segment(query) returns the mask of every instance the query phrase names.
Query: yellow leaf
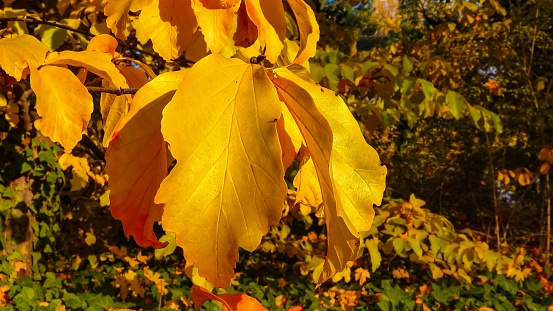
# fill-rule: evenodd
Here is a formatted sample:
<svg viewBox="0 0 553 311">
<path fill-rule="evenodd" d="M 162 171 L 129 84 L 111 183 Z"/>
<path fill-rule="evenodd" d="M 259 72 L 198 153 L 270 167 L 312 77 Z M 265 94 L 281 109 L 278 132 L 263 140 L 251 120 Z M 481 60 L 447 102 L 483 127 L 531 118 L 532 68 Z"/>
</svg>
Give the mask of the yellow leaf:
<svg viewBox="0 0 553 311">
<path fill-rule="evenodd" d="M 88 245 L 92 245 L 96 243 L 96 238 L 94 234 L 90 232 L 87 232 L 86 234 L 85 243 Z"/>
<path fill-rule="evenodd" d="M 128 85 L 124 76 L 119 71 L 111 61 L 112 60 L 111 55 L 97 51 L 91 51 L 87 50 L 78 52 L 72 51 L 63 51 L 59 53 L 50 53 L 45 63 L 47 65 L 67 65 L 85 68 L 102 78 L 107 80 L 118 88 L 127 88 Z"/>
<path fill-rule="evenodd" d="M 115 56 L 115 51 L 118 45 L 117 40 L 111 36 L 106 34 L 101 34 L 92 38 L 87 46 L 87 50 L 92 51 L 96 51 L 109 54 L 113 59 Z"/>
<path fill-rule="evenodd" d="M 355 280 L 359 281 L 360 286 L 365 284 L 367 279 L 370 278 L 370 272 L 367 270 L 360 267 L 355 270 Z"/>
<path fill-rule="evenodd" d="M 9 39 L 5 38 L 0 40 L 0 65 L 5 72 L 10 76 L 14 77 L 18 81 L 26 77 L 25 73 L 27 68 L 36 68 L 44 63 L 48 50 L 47 46 L 34 37 L 29 35 L 23 35 L 13 39 Z"/>
<path fill-rule="evenodd" d="M 359 235 L 345 213 L 340 200 L 333 188 L 333 181 L 331 175 L 331 154 L 333 139 L 332 130 L 328 122 L 317 108 L 308 90 L 303 88 L 303 83 L 309 83 L 296 77 L 286 69 L 276 73 L 270 74 L 280 96 L 294 117 L 313 159 L 316 169 L 322 193 L 325 219 L 328 233 L 328 246 L 327 257 L 319 280 L 320 284 L 345 268 L 347 262 L 355 259 L 358 252 Z M 279 73 L 284 73 L 288 79 L 281 77 Z M 321 92 L 319 86 L 316 92 Z"/>
<path fill-rule="evenodd" d="M 126 40 L 125 30 L 127 26 L 128 20 L 128 14 L 129 10 L 135 12 L 141 9 L 152 0 L 108 0 L 108 1 L 104 9 L 104 13 L 107 17 L 107 26 L 110 28 L 117 38 L 124 40 Z"/>
<path fill-rule="evenodd" d="M 294 185 L 298 190 L 296 196 L 296 203 L 316 207 L 320 206 L 323 202 L 321 190 L 317 176 L 317 172 L 314 164 L 312 158 L 303 157 L 302 162 L 301 166 L 298 172 L 293 181 Z"/>
<path fill-rule="evenodd" d="M 65 170 L 70 167 L 72 167 L 71 191 L 77 191 L 83 189 L 87 184 L 89 179 L 88 172 L 90 171 L 90 167 L 86 158 L 78 157 L 74 156 L 69 153 L 65 153 L 59 158 L 58 162 L 63 170 Z"/>
<path fill-rule="evenodd" d="M 171 153 L 178 162 L 162 184 L 156 196 L 156 202 L 165 205 L 162 223 L 165 229 L 176 233 L 177 244 L 183 248 L 187 260 L 192 261 L 206 279 L 218 287 L 227 287 L 234 275 L 233 268 L 238 258 L 238 246 L 250 251 L 256 249 L 270 225 L 278 224 L 287 189 L 281 159 L 281 152 L 274 119 L 278 119 L 281 113 L 281 104 L 275 91 L 262 66 L 249 64 L 237 59 L 227 59 L 218 54 L 211 54 L 195 64 L 183 80 L 172 100 L 163 111 L 162 134 L 171 147 Z"/>
<path fill-rule="evenodd" d="M 170 100 L 186 72 L 186 70 L 161 74 L 141 88 L 135 95 L 129 112 L 119 123 L 114 132 L 113 139 L 110 143 L 106 153 L 106 171 L 109 177 L 111 212 L 114 218 L 122 221 L 126 236 L 133 235 L 138 245 L 160 247 L 165 244 L 159 242 L 153 231 L 153 225 L 156 221 L 160 221 L 163 210 L 162 206 L 154 203 L 154 196 L 161 182 L 167 174 L 167 159 L 166 144 L 161 133 L 161 124 L 162 110 Z"/>
<path fill-rule="evenodd" d="M 310 6 L 306 4 L 303 0 L 289 0 L 288 2 L 295 14 L 300 34 L 300 50 L 294 62 L 297 64 L 302 64 L 315 55 L 316 51 L 316 46 L 320 36 L 320 30 L 314 13 Z"/>
<path fill-rule="evenodd" d="M 193 34 L 197 26 L 196 18 L 192 9 L 190 0 L 151 0 L 149 4 L 144 7 L 139 17 L 139 21 L 144 35 L 148 37 L 152 40 L 154 50 L 160 54 L 166 60 L 177 59 L 189 45 L 192 40 Z"/>
<path fill-rule="evenodd" d="M 0 18 L 25 18 L 27 14 L 27 10 L 23 9 L 13 9 L 4 3 L 4 9 L 0 11 Z M 29 30 L 28 30 L 26 22 L 20 21 L 8 21 L 8 27 L 12 28 L 12 30 L 19 35 L 29 34 Z"/>
<path fill-rule="evenodd" d="M 292 164 L 296 157 L 297 153 L 293 142 L 290 136 L 286 131 L 284 122 L 285 122 L 283 117 L 277 120 L 277 131 L 282 152 L 282 158 L 283 168 L 286 169 Z"/>
<path fill-rule="evenodd" d="M 265 55 L 268 61 L 275 63 L 283 48 L 284 47 L 283 42 L 286 36 L 286 19 L 282 1 L 244 0 L 246 4 L 247 13 L 252 22 L 257 26 L 258 32 L 258 38 L 260 45 L 266 48 Z"/>
<path fill-rule="evenodd" d="M 328 122 L 332 136 L 331 169 L 332 185 L 335 197 L 340 199 L 338 212 L 343 211 L 348 223 L 353 223 L 355 234 L 360 231 L 370 230 L 374 215 L 373 204 L 380 205 L 385 187 L 386 166 L 381 165 L 379 157 L 375 150 L 367 144 L 356 121 L 342 99 L 333 92 L 301 79 L 285 68 L 275 70 L 279 78 L 288 79 L 309 94 L 319 112 Z M 301 98 L 302 94 L 298 92 L 297 98 Z M 323 191 L 323 200 L 326 198 Z"/>
<path fill-rule="evenodd" d="M 93 108 L 92 98 L 85 87 L 70 70 L 63 68 L 52 66 L 45 66 L 38 70 L 31 68 L 31 86 L 37 97 L 36 104 L 37 113 L 42 117 L 41 124 L 41 130 L 44 135 L 49 137 L 54 141 L 61 143 L 64 148 L 71 149 L 80 141 L 87 128 Z"/>
<path fill-rule="evenodd" d="M 127 100 L 126 96 L 118 96 L 114 94 L 102 93 L 100 99 L 100 109 L 102 117 L 103 123 L 104 136 L 102 142 L 104 147 L 108 147 L 109 143 L 111 139 L 116 126 L 125 113 L 127 109 Z M 102 84 L 103 87 L 114 87 L 114 85 L 110 83 L 103 79 Z"/>
<path fill-rule="evenodd" d="M 201 0 L 192 0 L 192 7 L 196 17 L 198 25 L 201 29 L 205 41 L 208 49 L 215 53 L 218 53 L 222 51 L 224 47 L 228 45 L 231 39 L 231 35 L 235 22 L 235 13 L 239 10 L 239 5 L 224 9 L 211 10 L 204 7 Z"/>
</svg>

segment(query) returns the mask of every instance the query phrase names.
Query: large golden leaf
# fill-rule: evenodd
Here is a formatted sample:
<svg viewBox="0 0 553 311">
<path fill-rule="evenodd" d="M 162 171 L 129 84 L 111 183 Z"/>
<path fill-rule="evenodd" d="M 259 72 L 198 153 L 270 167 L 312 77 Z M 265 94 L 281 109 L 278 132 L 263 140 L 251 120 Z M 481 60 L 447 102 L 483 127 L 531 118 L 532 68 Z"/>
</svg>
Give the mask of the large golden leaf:
<svg viewBox="0 0 553 311">
<path fill-rule="evenodd" d="M 131 11 L 135 12 L 141 9 L 152 0 L 108 0 L 106 5 L 104 8 L 104 13 L 107 17 L 107 26 L 111 29 L 115 36 L 123 40 L 126 40 L 125 30 L 127 26 L 128 20 L 128 12 Z"/>
<path fill-rule="evenodd" d="M 79 52 L 73 51 L 64 51 L 59 53 L 55 52 L 50 54 L 45 62 L 46 65 L 68 65 L 85 68 L 102 78 L 107 80 L 118 88 L 127 88 L 128 86 L 125 78 L 111 61 L 112 59 L 110 54 L 97 51 L 84 50 Z"/>
<path fill-rule="evenodd" d="M 374 216 L 373 204 L 380 205 L 385 187 L 387 168 L 381 164 L 377 151 L 367 144 L 357 122 L 342 99 L 329 89 L 322 89 L 318 86 L 297 77 L 291 72 L 280 68 L 277 73 L 284 78 L 288 78 L 296 83 L 310 94 L 318 109 L 328 122 L 333 132 L 333 141 L 331 157 L 333 185 L 336 192 L 341 200 L 341 204 L 347 216 L 354 226 L 356 231 L 365 231 L 370 229 Z"/>
<path fill-rule="evenodd" d="M 93 108 L 92 98 L 86 88 L 70 70 L 63 68 L 52 66 L 45 66 L 40 69 L 31 68 L 31 86 L 36 95 L 36 109 L 38 113 L 42 118 L 41 123 L 41 130 L 43 134 L 49 137 L 54 141 L 59 142 L 66 149 L 72 149 L 81 139 L 87 128 Z"/>
<path fill-rule="evenodd" d="M 192 7 L 208 48 L 214 53 L 220 53 L 229 43 L 235 22 L 235 15 L 239 8 L 239 4 L 229 8 L 223 9 L 209 9 L 203 6 L 202 0 L 192 0 Z"/>
<path fill-rule="evenodd" d="M 177 164 L 162 184 L 156 197 L 156 203 L 166 204 L 162 222 L 165 229 L 176 233 L 177 244 L 183 248 L 186 260 L 192 261 L 206 279 L 217 287 L 227 287 L 234 275 L 233 267 L 238 259 L 238 246 L 250 251 L 255 250 L 269 226 L 278 224 L 286 192 L 280 149 L 275 120 L 281 116 L 281 105 L 274 87 L 261 66 L 249 64 L 237 59 L 227 59 L 218 54 L 211 54 L 195 64 L 183 80 L 171 102 L 167 105 L 163 112 L 162 131 Z"/>
<path fill-rule="evenodd" d="M 196 18 L 192 9 L 190 0 L 151 0 L 150 4 L 144 7 L 139 17 L 139 20 L 145 36 L 149 37 L 152 41 L 154 50 L 160 54 L 166 60 L 170 60 L 178 58 L 190 44 L 194 31 L 197 26 Z"/>
<path fill-rule="evenodd" d="M 323 114 L 318 110 L 315 102 L 310 92 L 325 92 L 322 88 L 315 85 L 316 89 L 304 88 L 310 83 L 299 78 L 285 68 L 275 70 L 274 75 L 270 75 L 281 98 L 285 103 L 292 114 L 303 136 L 314 163 L 320 185 L 323 200 L 324 212 L 328 237 L 328 248 L 327 255 L 319 281 L 320 284 L 332 276 L 337 272 L 345 269 L 347 261 L 354 260 L 358 250 L 359 236 L 354 226 L 344 211 L 339 194 L 334 188 L 333 174 L 331 160 L 331 153 L 333 149 L 333 138 L 334 134 L 330 125 Z"/>
<path fill-rule="evenodd" d="M 135 95 L 129 113 L 121 119 L 114 132 L 113 139 L 110 143 L 106 153 L 106 171 L 109 177 L 110 195 L 110 209 L 114 218 L 122 221 L 126 236 L 133 236 L 138 245 L 159 247 L 163 245 L 156 237 L 153 230 L 153 225 L 156 221 L 160 221 L 164 206 L 154 203 L 154 196 L 162 181 L 167 175 L 167 148 L 161 132 L 161 126 L 162 110 L 171 99 L 178 85 L 187 71 L 181 70 L 160 75 L 145 85 Z"/>
<path fill-rule="evenodd" d="M 284 47 L 283 42 L 286 36 L 286 19 L 282 1 L 245 0 L 246 4 L 246 7 L 248 15 L 252 22 L 257 26 L 258 32 L 258 38 L 260 45 L 266 48 L 265 54 L 267 58 L 271 63 L 275 63 L 283 48 Z"/>
<path fill-rule="evenodd" d="M 320 33 L 319 26 L 316 20 L 316 16 L 310 6 L 303 0 L 287 0 L 295 15 L 300 33 L 300 50 L 295 61 L 296 64 L 302 64 L 315 55 L 318 39 L 319 41 Z"/>
<path fill-rule="evenodd" d="M 32 67 L 36 68 L 44 63 L 48 50 L 47 46 L 34 37 L 29 35 L 23 35 L 13 39 L 4 38 L 0 40 L 0 66 L 8 75 L 13 77 L 18 81 L 24 78 L 24 72 L 28 67 Z"/>
</svg>

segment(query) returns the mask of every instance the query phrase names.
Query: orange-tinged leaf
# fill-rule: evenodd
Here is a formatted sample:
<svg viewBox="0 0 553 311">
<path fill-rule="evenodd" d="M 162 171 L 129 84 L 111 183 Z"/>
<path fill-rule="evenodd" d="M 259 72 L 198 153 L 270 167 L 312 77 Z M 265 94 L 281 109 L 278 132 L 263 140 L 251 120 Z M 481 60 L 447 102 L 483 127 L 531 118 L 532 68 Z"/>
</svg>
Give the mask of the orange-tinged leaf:
<svg viewBox="0 0 553 311">
<path fill-rule="evenodd" d="M 239 10 L 239 5 L 225 9 L 212 10 L 205 8 L 200 0 L 192 0 L 192 7 L 196 17 L 198 25 L 201 29 L 205 41 L 208 49 L 215 53 L 221 52 L 229 43 L 235 20 L 235 13 Z"/>
<path fill-rule="evenodd" d="M 161 133 L 161 124 L 162 110 L 170 100 L 186 72 L 182 70 L 160 75 L 141 88 L 135 95 L 130 111 L 120 122 L 115 131 L 115 136 L 110 143 L 106 153 L 106 171 L 109 177 L 111 212 L 114 218 L 122 221 L 126 236 L 133 235 L 138 245 L 160 247 L 164 244 L 159 242 L 154 233 L 153 228 L 154 222 L 160 221 L 164 206 L 154 203 L 154 197 L 162 180 L 167 176 L 167 165 L 166 144 Z"/>
<path fill-rule="evenodd" d="M 148 82 L 148 78 L 143 70 L 136 68 L 132 66 L 125 66 L 120 64 L 115 66 L 125 78 L 129 87 L 132 88 L 140 88 Z M 152 78 L 156 77 L 154 75 Z"/>
<path fill-rule="evenodd" d="M 115 57 L 115 51 L 118 45 L 117 40 L 113 37 L 109 35 L 105 34 L 100 34 L 100 35 L 93 37 L 90 41 L 87 47 L 87 50 L 92 51 L 97 51 L 108 54 L 113 58 Z"/>
<path fill-rule="evenodd" d="M 548 163 L 543 163 L 540 167 L 540 173 L 545 175 L 546 174 L 549 172 L 550 168 L 550 164 Z"/>
<path fill-rule="evenodd" d="M 85 68 L 102 78 L 107 80 L 118 88 L 127 88 L 128 85 L 124 76 L 119 71 L 111 61 L 111 55 L 97 51 L 87 51 L 78 52 L 72 51 L 64 51 L 60 53 L 55 52 L 50 54 L 45 63 L 47 65 L 67 65 Z"/>
<path fill-rule="evenodd" d="M 278 225 L 287 188 L 283 178 L 284 174 L 275 120 L 281 116 L 281 105 L 275 90 L 262 66 L 249 64 L 237 59 L 228 59 L 218 54 L 210 54 L 192 67 L 163 113 L 162 128 L 163 136 L 170 145 L 171 153 L 178 162 L 162 184 L 156 196 L 156 202 L 165 205 L 162 223 L 165 229 L 176 233 L 177 244 L 183 248 L 187 261 L 193 261 L 200 274 L 216 287 L 227 287 L 234 275 L 233 267 L 238 259 L 238 246 L 250 251 L 256 249 L 270 225 Z"/>
<path fill-rule="evenodd" d="M 92 97 L 88 92 L 86 88 L 70 70 L 63 68 L 52 66 L 45 66 L 38 70 L 31 67 L 31 86 L 37 97 L 36 106 L 38 114 L 42 117 L 41 124 L 41 130 L 43 134 L 49 137 L 54 141 L 58 142 L 66 149 L 72 149 L 81 139 L 87 128 L 93 108 Z"/>
<path fill-rule="evenodd" d="M 348 261 L 355 259 L 358 251 L 359 236 L 353 225 L 349 220 L 344 211 L 339 198 L 333 187 L 331 160 L 331 153 L 333 141 L 333 134 L 329 123 L 317 108 L 309 92 L 298 84 L 307 83 L 285 69 L 279 73 L 285 73 L 292 81 L 284 78 L 277 72 L 270 76 L 281 98 L 286 104 L 293 116 L 302 134 L 314 162 L 322 193 L 325 219 L 328 233 L 328 247 L 327 256 L 319 280 L 320 284 L 344 269 Z"/>
<path fill-rule="evenodd" d="M 18 81 L 25 77 L 24 72 L 28 67 L 35 68 L 43 64 L 47 54 L 49 52 L 46 45 L 34 37 L 29 35 L 23 35 L 13 39 L 4 38 L 0 40 L 0 65 L 5 72 L 10 76 L 14 77 Z"/>
<path fill-rule="evenodd" d="M 286 131 L 284 125 L 284 119 L 281 117 L 277 122 L 277 131 L 282 151 L 282 158 L 283 168 L 286 169 L 292 164 L 296 157 L 297 153 L 295 149 L 292 141 L 290 137 Z"/>
<path fill-rule="evenodd" d="M 193 285 L 192 290 L 192 298 L 194 305 L 196 309 L 200 308 L 207 300 L 215 300 L 221 302 L 227 310 L 232 311 L 267 311 L 266 307 L 263 307 L 261 303 L 254 298 L 240 293 L 232 294 L 222 294 L 216 295 L 205 289 L 197 285 Z"/>
<path fill-rule="evenodd" d="M 316 46 L 320 36 L 320 30 L 314 13 L 310 6 L 305 3 L 304 0 L 287 0 L 295 14 L 300 34 L 300 50 L 294 63 L 302 64 L 315 55 L 316 51 Z"/>
<path fill-rule="evenodd" d="M 103 146 L 108 147 L 110 141 L 111 141 L 113 133 L 119 121 L 127 111 L 127 96 L 118 96 L 114 94 L 102 93 L 100 100 L 100 110 L 102 117 L 104 134 L 103 141 Z M 113 88 L 114 86 L 105 80 L 102 80 L 102 86 L 104 87 Z"/>
<path fill-rule="evenodd" d="M 258 32 L 258 39 L 261 46 L 266 47 L 265 55 L 268 61 L 275 63 L 283 48 L 284 47 L 283 42 L 286 36 L 286 19 L 282 1 L 244 0 L 246 4 L 247 13 L 252 22 L 257 26 Z"/>
<path fill-rule="evenodd" d="M 170 60 L 178 58 L 188 46 L 192 40 L 193 33 L 197 26 L 196 18 L 192 9 L 190 0 L 151 0 L 149 4 L 144 7 L 139 17 L 139 19 L 144 35 L 150 38 L 153 44 L 154 50 L 160 54 L 166 60 Z"/>
<path fill-rule="evenodd" d="M 246 2 L 242 0 L 240 7 L 238 11 L 237 22 L 237 28 L 233 38 L 236 46 L 238 46 L 246 48 L 252 45 L 257 39 L 258 35 L 258 31 L 257 27 L 253 22 L 248 15 L 246 7 Z"/>
<path fill-rule="evenodd" d="M 127 39 L 126 38 L 125 31 L 128 21 L 128 14 L 129 10 L 135 12 L 141 9 L 152 0 L 109 0 L 104 8 L 104 13 L 107 17 L 107 26 L 111 29 L 115 36 L 123 40 Z"/>
</svg>

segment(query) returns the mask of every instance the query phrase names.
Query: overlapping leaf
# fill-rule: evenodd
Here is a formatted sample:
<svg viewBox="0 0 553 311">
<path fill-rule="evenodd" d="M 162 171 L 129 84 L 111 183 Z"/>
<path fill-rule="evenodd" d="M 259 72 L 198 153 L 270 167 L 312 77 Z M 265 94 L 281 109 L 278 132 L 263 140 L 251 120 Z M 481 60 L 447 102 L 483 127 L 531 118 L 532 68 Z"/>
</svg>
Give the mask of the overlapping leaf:
<svg viewBox="0 0 553 311">
<path fill-rule="evenodd" d="M 261 238 L 268 230 L 270 225 L 276 225 L 280 218 L 286 187 L 275 120 L 281 116 L 281 105 L 274 87 L 261 66 L 248 64 L 236 59 L 228 59 L 213 53 L 195 64 L 183 80 L 171 102 L 164 108 L 162 127 L 163 136 L 169 143 L 177 163 L 167 178 L 163 181 L 156 197 L 156 203 L 166 204 L 162 222 L 165 229 L 176 233 L 177 244 L 183 248 L 187 260 L 193 261 L 200 273 L 216 286 L 228 286 L 234 274 L 233 268 L 238 258 L 238 247 L 252 251 L 259 245 Z"/>
<path fill-rule="evenodd" d="M 143 9 L 139 17 L 140 23 L 145 36 L 151 38 L 155 50 L 166 60 L 170 60 L 178 58 L 188 46 L 192 40 L 193 33 L 197 25 L 196 18 L 192 9 L 190 0 L 151 0 Z"/>
<path fill-rule="evenodd" d="M 117 37 L 124 40 L 126 39 L 125 30 L 127 26 L 128 20 L 128 12 L 131 11 L 135 12 L 141 9 L 152 0 L 108 0 L 106 5 L 104 9 L 104 13 L 107 17 L 107 25 Z"/>
<path fill-rule="evenodd" d="M 209 9 L 205 7 L 201 0 L 192 0 L 192 7 L 198 23 L 202 31 L 203 36 L 209 50 L 215 53 L 221 52 L 224 47 L 228 45 L 232 35 L 235 19 L 234 15 L 239 10 L 239 4 L 223 9 Z"/>
<path fill-rule="evenodd" d="M 35 69 L 31 66 L 31 86 L 37 97 L 36 105 L 36 109 L 39 115 L 42 116 L 41 129 L 42 133 L 55 141 L 59 142 L 67 149 L 72 149 L 81 139 L 83 133 L 85 133 L 93 108 L 92 97 L 84 86 L 74 74 L 70 70 L 54 66 L 45 66 L 40 69 Z"/>
<path fill-rule="evenodd" d="M 85 68 L 102 78 L 107 80 L 118 88 L 127 88 L 128 85 L 124 76 L 119 71 L 111 61 L 112 59 L 111 55 L 98 51 L 87 50 L 78 52 L 72 51 L 64 51 L 60 53 L 51 53 L 45 62 L 45 65 L 68 65 Z"/>
<path fill-rule="evenodd" d="M 168 166 L 166 144 L 161 133 L 161 126 L 162 110 L 171 99 L 176 89 L 186 72 L 182 71 L 166 73 L 157 77 L 140 89 L 133 99 L 130 111 L 120 122 L 115 130 L 113 139 L 110 143 L 106 155 L 106 171 L 110 177 L 110 207 L 113 217 L 122 221 L 126 236 L 133 235 L 138 245 L 159 247 L 163 245 L 156 237 L 153 230 L 153 222 L 160 221 L 163 210 L 163 205 L 154 203 L 154 196 L 162 181 L 167 175 Z"/>
<path fill-rule="evenodd" d="M 300 50 L 295 61 L 298 64 L 302 64 L 315 55 L 316 51 L 316 45 L 320 36 L 320 30 L 313 10 L 302 0 L 288 0 L 288 2 L 295 14 L 300 34 Z"/>
<path fill-rule="evenodd" d="M 0 40 L 0 65 L 7 74 L 13 77 L 18 81 L 22 79 L 25 75 L 26 69 L 30 67 L 35 68 L 43 64 L 48 52 L 48 48 L 44 44 L 34 37 L 29 35 L 23 35 L 13 39 L 9 39 L 5 38 Z"/>
<path fill-rule="evenodd" d="M 298 77 L 286 68 L 278 68 L 272 79 L 281 97 L 296 120 L 312 158 L 319 182 L 324 206 L 324 214 L 327 225 L 328 237 L 328 253 L 319 282 L 323 282 L 337 272 L 342 270 L 348 260 L 353 260 L 357 253 L 358 231 L 369 229 L 374 215 L 372 207 L 373 203 L 379 204 L 382 198 L 386 168 L 381 166 L 376 152 L 366 144 L 357 124 L 342 100 L 332 92 L 319 87 Z"/>
<path fill-rule="evenodd" d="M 275 63 L 283 47 L 283 41 L 286 36 L 286 20 L 283 5 L 281 1 L 244 0 L 246 4 L 247 13 L 252 22 L 257 26 L 258 32 L 258 38 L 260 45 L 266 48 L 265 54 L 267 58 L 271 63 Z"/>
</svg>

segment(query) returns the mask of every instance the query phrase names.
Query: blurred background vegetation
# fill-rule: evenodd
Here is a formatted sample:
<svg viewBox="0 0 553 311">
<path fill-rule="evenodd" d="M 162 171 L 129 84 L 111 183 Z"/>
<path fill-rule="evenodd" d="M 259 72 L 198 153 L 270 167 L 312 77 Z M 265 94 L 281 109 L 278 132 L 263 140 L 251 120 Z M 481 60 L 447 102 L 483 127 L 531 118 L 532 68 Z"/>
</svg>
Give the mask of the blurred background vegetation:
<svg viewBox="0 0 553 311">
<path fill-rule="evenodd" d="M 551 192 L 550 167 L 553 162 L 553 3 L 549 0 L 515 1 L 351 0 L 317 0 L 310 2 L 322 29 L 318 52 L 309 67 L 314 81 L 339 93 L 348 104 L 369 143 L 375 147 L 388 170 L 387 190 L 371 231 L 362 233 L 362 250 L 357 261 L 322 286 L 314 288 L 327 249 L 324 225 L 316 216 L 318 202 L 296 202 L 294 189 L 290 189 L 281 226 L 272 228 L 255 253 L 242 252 L 234 284 L 228 292 L 244 292 L 258 299 L 272 311 L 299 307 L 308 310 L 545 310 L 553 304 L 551 278 Z M 191 308 L 190 288 L 193 283 L 210 288 L 183 259 L 182 251 L 175 248 L 170 235 L 159 228 L 159 233 L 170 245 L 163 250 L 141 249 L 125 237 L 120 223 L 110 218 L 108 177 L 103 173 L 102 120 L 97 106 L 87 136 L 69 155 L 40 134 L 34 109 L 34 97 L 26 82 L 14 85 L 12 97 L 0 97 L 0 307 L 9 310 L 102 310 L 112 309 L 179 310 Z M 0 16 L 2 35 L 29 33 L 38 35 L 55 49 L 77 49 L 86 45 L 92 34 L 101 33 L 105 16 L 89 8 L 100 1 L 17 1 L 5 1 Z M 156 56 L 149 42 L 141 42 L 131 30 L 127 45 L 120 53 L 151 65 L 157 73 L 191 65 L 185 57 L 169 63 Z M 45 29 L 44 25 L 6 20 L 24 14 L 18 9 L 38 14 L 42 19 L 70 25 L 78 31 Z M 298 39 L 298 29 L 290 21 L 287 38 Z M 297 172 L 297 164 L 286 173 L 290 183 Z M 0 92 L 6 94 L 6 76 L 1 77 Z M 220 307 L 213 303 L 202 307 L 215 310 Z"/>
</svg>

